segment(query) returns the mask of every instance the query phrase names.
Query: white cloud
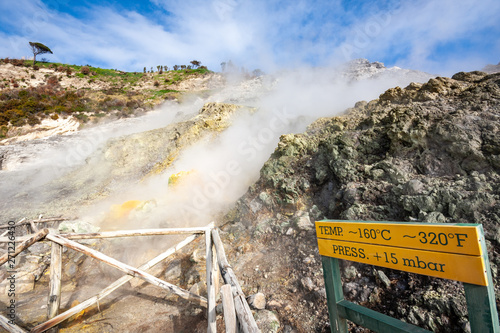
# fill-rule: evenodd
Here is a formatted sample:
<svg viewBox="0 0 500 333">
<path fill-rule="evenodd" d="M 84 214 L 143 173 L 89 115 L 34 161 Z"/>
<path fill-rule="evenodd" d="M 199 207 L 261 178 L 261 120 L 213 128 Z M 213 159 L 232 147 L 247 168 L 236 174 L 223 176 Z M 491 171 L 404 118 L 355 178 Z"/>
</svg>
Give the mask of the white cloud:
<svg viewBox="0 0 500 333">
<path fill-rule="evenodd" d="M 499 49 L 499 25 L 500 3 L 496 0 L 475 1 L 469 0 L 453 1 L 449 0 L 437 1 L 423 0 L 412 2 L 393 1 L 362 4 L 348 9 L 342 1 L 298 1 L 294 2 L 226 0 L 200 1 L 152 0 L 160 9 L 149 15 L 110 7 L 94 6 L 87 9 L 80 19 L 58 11 L 59 6 L 48 7 L 38 0 L 21 0 L 14 2 L 1 2 L 0 9 L 3 14 L 0 23 L 7 28 L 0 29 L 0 45 L 1 56 L 18 57 L 29 55 L 28 40 L 42 41 L 55 51 L 49 59 L 68 63 L 100 65 L 108 67 L 139 71 L 145 66 L 186 64 L 195 59 L 217 71 L 221 62 L 229 59 L 250 69 L 256 68 L 271 69 L 281 66 L 295 66 L 305 63 L 319 64 L 341 62 L 351 58 L 365 57 L 373 61 L 380 60 L 406 67 L 441 73 L 456 70 L 460 66 L 479 68 L 488 62 L 497 63 L 499 59 L 494 59 Z M 441 49 L 445 44 L 463 39 L 477 42 L 489 30 L 490 48 L 469 49 L 459 54 L 448 54 Z"/>
<path fill-rule="evenodd" d="M 362 21 L 352 26 L 347 34 L 346 41 L 337 49 L 336 56 L 345 55 L 345 50 L 352 50 L 353 57 L 365 57 L 374 60 L 385 58 L 391 58 L 391 54 L 395 56 L 395 61 L 399 66 L 449 74 L 465 66 L 471 69 L 481 68 L 487 62 L 494 61 L 492 52 L 481 49 L 474 50 L 469 47 L 465 53 L 449 53 L 444 46 L 448 43 L 463 43 L 462 39 L 471 42 L 477 42 L 477 38 L 492 38 L 492 45 L 499 41 L 498 33 L 485 36 L 485 31 L 492 30 L 499 31 L 498 17 L 500 13 L 500 2 L 493 0 L 487 0 L 479 2 L 466 0 L 458 1 L 443 0 L 445 1 L 429 1 L 405 2 L 395 10 L 387 12 L 374 12 Z"/>
</svg>

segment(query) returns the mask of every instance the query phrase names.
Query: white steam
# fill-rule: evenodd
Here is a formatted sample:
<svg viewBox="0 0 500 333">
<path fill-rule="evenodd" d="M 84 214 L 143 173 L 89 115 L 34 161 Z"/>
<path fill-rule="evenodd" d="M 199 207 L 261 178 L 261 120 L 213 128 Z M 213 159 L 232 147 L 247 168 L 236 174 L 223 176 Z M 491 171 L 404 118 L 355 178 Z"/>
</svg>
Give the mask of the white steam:
<svg viewBox="0 0 500 333">
<path fill-rule="evenodd" d="M 183 150 L 172 166 L 162 174 L 150 178 L 139 184 L 131 184 L 127 191 L 121 191 L 115 204 L 129 200 L 149 200 L 155 203 L 149 208 L 147 216 L 138 213 L 137 226 L 199 226 L 207 224 L 234 204 L 258 178 L 261 167 L 275 149 L 281 135 L 291 133 L 303 132 L 308 125 L 319 117 L 336 116 L 360 100 L 369 100 L 377 97 L 388 88 L 397 85 L 405 86 L 417 77 L 422 79 L 422 73 L 412 75 L 407 71 L 401 71 L 400 75 L 394 75 L 398 70 L 388 70 L 374 78 L 348 82 L 341 72 L 331 69 L 307 69 L 279 74 L 274 79 L 262 78 L 240 83 L 206 100 L 241 102 L 251 109 L 240 109 L 232 119 L 232 125 L 215 137 L 206 138 Z M 180 172 L 186 172 L 180 185 L 168 186 L 168 178 Z M 133 226 L 135 222 L 129 221 L 127 225 Z"/>
<path fill-rule="evenodd" d="M 256 78 L 250 81 L 242 81 L 217 93 L 203 101 L 199 99 L 179 105 L 170 103 L 162 106 L 159 110 L 139 118 L 106 124 L 65 138 L 60 137 L 61 143 L 52 147 L 50 153 L 35 156 L 38 163 L 16 173 L 0 172 L 0 179 L 2 185 L 2 197 L 8 200 L 10 191 L 15 187 L 38 194 L 30 197 L 44 207 L 44 201 L 63 200 L 50 192 L 51 180 L 62 176 L 66 173 L 92 172 L 96 175 L 85 179 L 92 179 L 93 184 L 109 182 L 111 173 L 118 174 L 103 158 L 88 158 L 104 155 L 102 148 L 108 140 L 121 136 L 131 139 L 128 135 L 162 127 L 188 119 L 197 113 L 204 102 L 218 101 L 240 104 L 247 108 L 239 108 L 231 119 L 232 126 L 214 136 L 207 136 L 183 149 L 172 165 L 161 174 L 144 178 L 138 174 L 134 179 L 114 177 L 110 192 L 93 200 L 91 206 L 83 207 L 77 215 L 81 218 L 87 218 L 104 229 L 157 227 L 162 226 L 204 226 L 232 206 L 258 178 L 260 169 L 274 150 L 282 134 L 303 132 L 308 124 L 320 117 L 336 116 L 360 100 L 374 99 L 388 88 L 396 85 L 405 86 L 416 78 L 421 79 L 422 75 L 404 71 L 383 69 L 363 81 L 346 78 L 342 71 L 328 68 L 316 69 L 306 68 L 282 73 L 273 77 Z M 113 209 L 122 205 L 130 205 L 123 217 L 116 219 L 111 218 Z M 169 178 L 182 172 L 178 185 L 169 185 Z M 15 199 L 7 205 L 16 205 Z M 9 182 L 9 176 L 16 181 Z"/>
</svg>

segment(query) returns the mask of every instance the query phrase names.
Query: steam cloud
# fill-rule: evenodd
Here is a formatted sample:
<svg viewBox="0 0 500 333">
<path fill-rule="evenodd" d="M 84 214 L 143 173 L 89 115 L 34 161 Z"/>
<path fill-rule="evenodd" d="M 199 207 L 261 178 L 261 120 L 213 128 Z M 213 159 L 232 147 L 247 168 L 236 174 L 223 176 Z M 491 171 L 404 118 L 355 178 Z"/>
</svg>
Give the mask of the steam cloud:
<svg viewBox="0 0 500 333">
<path fill-rule="evenodd" d="M 90 216 L 93 223 L 102 223 L 103 229 L 166 226 L 198 226 L 207 224 L 216 216 L 232 205 L 259 177 L 259 170 L 274 150 L 282 134 L 303 132 L 308 124 L 321 117 L 338 115 L 359 100 L 369 100 L 375 98 L 387 88 L 397 85 L 405 86 L 416 77 L 409 75 L 392 75 L 390 69 L 376 78 L 348 81 L 340 70 L 333 69 L 304 69 L 285 72 L 273 77 L 263 77 L 238 83 L 203 100 L 199 99 L 182 104 L 166 103 L 155 112 L 140 118 L 102 125 L 69 137 L 43 155 L 36 158 L 37 163 L 2 178 L 3 197 L 8 206 L 16 206 L 16 200 L 9 200 L 9 192 L 21 183 L 21 191 L 29 192 L 30 206 L 42 208 L 51 202 L 61 199 L 61 189 L 55 190 L 50 186 L 61 186 L 56 179 L 70 173 L 94 172 L 89 185 L 108 182 L 110 173 L 114 172 L 102 157 L 103 148 L 110 139 L 145 131 L 188 119 L 197 113 L 204 102 L 213 101 L 239 101 L 248 108 L 238 109 L 232 119 L 232 125 L 215 137 L 207 137 L 183 149 L 172 166 L 161 174 L 144 178 L 138 176 L 133 182 L 128 178 L 113 184 L 111 193 L 102 200 L 91 200 L 94 204 L 81 210 L 77 216 Z M 131 200 L 146 202 L 142 215 L 139 210 L 120 225 L 112 225 L 108 217 L 111 205 L 119 205 Z M 169 177 L 180 172 L 186 172 L 178 186 L 169 186 Z M 8 179 L 15 179 L 15 185 L 9 186 Z"/>
<path fill-rule="evenodd" d="M 259 177 L 259 171 L 274 150 L 282 134 L 302 133 L 316 118 L 337 116 L 360 100 L 369 100 L 375 98 L 388 88 L 397 85 L 405 86 L 417 77 L 410 72 L 396 76 L 390 69 L 374 78 L 359 80 L 348 80 L 341 70 L 330 68 L 316 69 L 304 68 L 277 75 L 257 78 L 250 81 L 241 80 L 203 100 L 199 98 L 180 104 L 167 102 L 153 112 L 141 117 L 117 121 L 83 130 L 76 134 L 23 144 L 26 162 L 15 165 L 16 170 L 0 171 L 1 216 L 3 220 L 27 216 L 33 218 L 40 214 L 74 216 L 98 226 L 103 230 L 203 226 L 216 219 L 236 202 Z M 230 127 L 214 136 L 208 136 L 184 148 L 171 166 L 158 175 L 143 177 L 138 169 L 134 177 L 115 177 L 120 172 L 106 161 L 105 149 L 111 140 L 136 140 L 143 132 L 190 119 L 197 114 L 204 103 L 213 101 L 238 103 L 246 107 L 236 110 Z M 132 264 L 139 263 L 131 251 L 121 250 L 120 258 Z M 178 185 L 169 184 L 171 176 L 184 172 Z M 104 183 L 109 192 L 96 194 L 87 189 L 101 188 Z M 67 178 L 76 183 L 68 187 Z M 68 188 L 76 189 L 76 193 L 68 193 Z M 149 240 L 144 246 L 151 246 Z"/>
</svg>

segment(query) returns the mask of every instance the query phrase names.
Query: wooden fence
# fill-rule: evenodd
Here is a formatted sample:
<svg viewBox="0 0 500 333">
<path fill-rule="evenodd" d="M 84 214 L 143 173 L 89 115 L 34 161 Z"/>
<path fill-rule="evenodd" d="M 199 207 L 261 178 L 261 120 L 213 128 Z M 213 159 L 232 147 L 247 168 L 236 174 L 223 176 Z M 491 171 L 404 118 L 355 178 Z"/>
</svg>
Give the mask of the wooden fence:
<svg viewBox="0 0 500 333">
<path fill-rule="evenodd" d="M 35 223 L 61 221 L 62 219 L 40 219 L 31 221 L 24 219 L 14 225 L 22 225 L 30 226 L 32 234 L 22 237 L 16 237 L 16 252 L 6 254 L 0 257 L 0 266 L 7 262 L 32 245 L 40 241 L 47 241 L 51 242 L 50 278 L 47 316 L 48 320 L 35 326 L 28 332 L 37 333 L 44 332 L 48 330 L 57 331 L 57 325 L 92 306 L 135 277 L 139 278 L 175 294 L 182 298 L 207 309 L 207 317 L 208 321 L 207 332 L 216 333 L 216 297 L 219 292 L 219 280 L 221 275 L 225 283 L 220 289 L 223 307 L 226 332 L 260 333 L 237 278 L 227 260 L 219 234 L 213 223 L 201 228 L 173 228 L 129 230 L 93 233 L 54 234 L 47 229 L 38 230 Z M 62 250 L 63 246 L 78 251 L 122 271 L 127 274 L 114 282 L 92 297 L 62 313 L 59 313 L 61 296 Z M 197 295 L 158 278 L 145 272 L 185 246 L 203 234 L 205 235 L 206 251 L 206 270 L 207 298 Z M 74 240 L 122 237 L 162 235 L 171 235 L 173 234 L 191 234 L 187 238 L 139 267 L 135 268 L 79 243 Z M 9 332 L 27 332 L 22 328 L 9 322 L 8 318 L 0 314 L 0 325 Z M 6 232 L 0 236 L 0 242 L 10 241 L 5 237 Z"/>
</svg>

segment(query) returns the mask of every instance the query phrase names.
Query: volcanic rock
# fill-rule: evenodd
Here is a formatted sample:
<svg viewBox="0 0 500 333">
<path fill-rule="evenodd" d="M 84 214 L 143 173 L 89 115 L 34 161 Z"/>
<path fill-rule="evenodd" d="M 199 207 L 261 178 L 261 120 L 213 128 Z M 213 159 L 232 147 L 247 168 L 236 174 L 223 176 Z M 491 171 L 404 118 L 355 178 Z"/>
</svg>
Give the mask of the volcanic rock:
<svg viewBox="0 0 500 333">
<path fill-rule="evenodd" d="M 404 88 L 389 89 L 377 100 L 357 104 L 341 116 L 319 119 L 308 127 L 305 133 L 283 135 L 273 154 L 260 170 L 261 177 L 237 203 L 238 214 L 227 217 L 227 223 L 246 222 L 248 229 L 254 228 L 247 222 L 256 220 L 248 204 L 265 192 L 273 207 L 263 205 L 257 214 L 271 218 L 270 231 L 264 239 L 255 239 L 256 247 L 279 248 L 281 265 L 275 263 L 273 268 L 288 276 L 285 283 L 271 280 L 261 287 L 262 292 L 287 299 L 290 307 L 276 308 L 280 318 L 285 318 L 301 332 L 328 330 L 328 319 L 326 305 L 319 292 L 312 292 L 311 285 L 322 283 L 320 260 L 305 263 L 303 259 L 317 251 L 314 231 L 303 228 L 289 234 L 280 222 L 281 216 L 290 216 L 296 212 L 317 210 L 319 218 L 377 221 L 416 221 L 432 223 L 481 223 L 485 230 L 498 304 L 500 285 L 495 275 L 500 261 L 500 246 L 498 233 L 500 222 L 500 84 L 500 74 L 488 75 L 482 72 L 457 73 L 453 78 L 435 78 L 422 85 L 411 84 Z M 376 269 L 353 263 L 358 274 L 349 274 L 344 286 L 345 298 L 436 332 L 467 332 L 467 316 L 462 310 L 465 298 L 457 283 L 388 269 Z M 287 273 L 292 262 L 297 274 Z M 447 295 L 454 295 L 453 306 L 447 300 Z M 312 313 L 317 316 L 323 320 L 310 320 Z M 378 280 L 385 288 L 377 287 Z M 341 263 L 341 271 L 348 266 Z"/>
<path fill-rule="evenodd" d="M 275 333 L 279 331 L 280 327 L 280 322 L 278 317 L 274 312 L 267 310 L 260 310 L 255 313 L 254 317 L 258 327 L 259 327 L 262 332 Z"/>
</svg>

